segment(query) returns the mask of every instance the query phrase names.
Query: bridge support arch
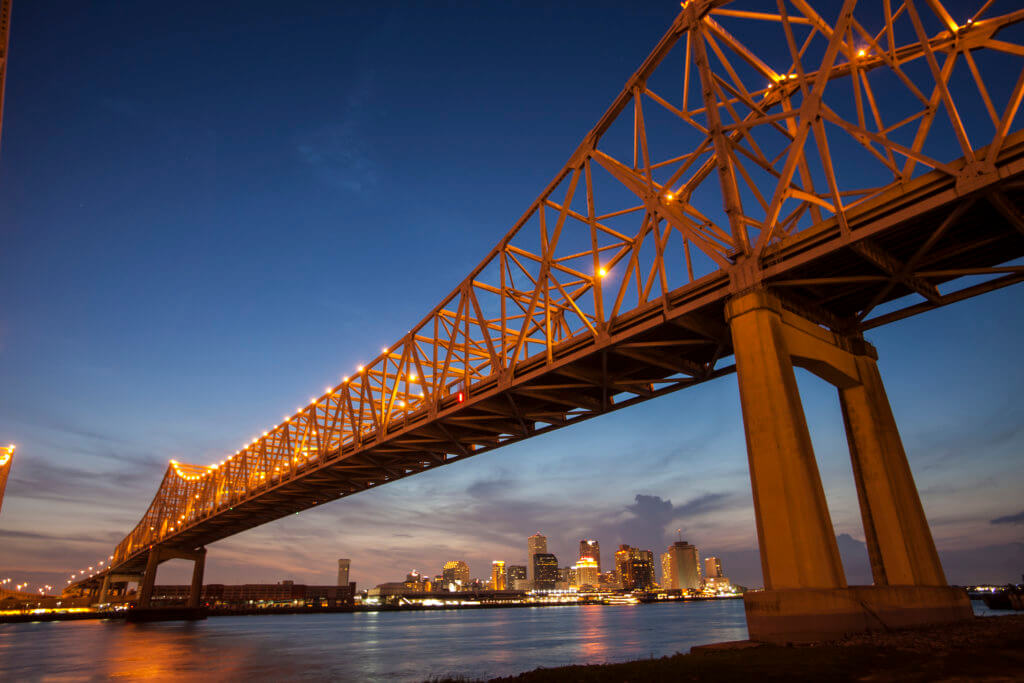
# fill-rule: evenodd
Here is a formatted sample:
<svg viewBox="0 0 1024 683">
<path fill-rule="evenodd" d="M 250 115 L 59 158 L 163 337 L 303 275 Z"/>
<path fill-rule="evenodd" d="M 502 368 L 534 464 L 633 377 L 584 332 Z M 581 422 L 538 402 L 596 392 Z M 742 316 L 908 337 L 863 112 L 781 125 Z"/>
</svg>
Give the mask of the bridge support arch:
<svg viewBox="0 0 1024 683">
<path fill-rule="evenodd" d="M 972 612 L 965 592 L 947 585 L 876 363 L 876 350 L 861 339 L 839 336 L 790 311 L 772 293 L 758 289 L 735 297 L 725 307 L 735 353 L 765 591 L 745 595 L 748 629 L 753 640 L 782 641 L 817 640 L 855 632 L 971 618 Z M 803 367 L 838 388 L 875 585 L 847 586 L 795 377 L 794 367 Z"/>
<path fill-rule="evenodd" d="M 156 546 L 150 549 L 147 561 L 147 565 L 140 585 L 138 601 L 136 607 L 140 609 L 149 609 L 152 605 L 152 596 L 158 567 L 162 562 L 172 559 L 185 559 L 194 561 L 189 597 L 187 605 L 190 608 L 199 608 L 201 599 L 206 551 L 205 547 L 194 550 L 183 550 Z"/>
</svg>

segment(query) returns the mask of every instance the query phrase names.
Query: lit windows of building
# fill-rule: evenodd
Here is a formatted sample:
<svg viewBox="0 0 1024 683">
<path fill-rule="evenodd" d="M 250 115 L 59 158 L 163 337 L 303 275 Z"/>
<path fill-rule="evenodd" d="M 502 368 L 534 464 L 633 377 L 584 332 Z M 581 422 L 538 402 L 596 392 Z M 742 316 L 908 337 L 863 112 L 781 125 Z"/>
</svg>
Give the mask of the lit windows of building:
<svg viewBox="0 0 1024 683">
<path fill-rule="evenodd" d="M 720 559 L 715 556 L 711 556 L 704 559 L 704 566 L 705 576 L 707 579 L 720 578 L 724 577 Z"/>
<path fill-rule="evenodd" d="M 596 560 L 590 557 L 582 557 L 573 568 L 575 572 L 575 580 L 573 585 L 578 588 L 588 587 L 596 590 L 600 582 L 599 578 L 600 576 L 599 568 Z"/>
<path fill-rule="evenodd" d="M 338 559 L 338 567 L 337 586 L 348 586 L 349 584 L 350 565 L 351 563 L 350 559 Z"/>
<path fill-rule="evenodd" d="M 698 559 L 699 553 L 696 547 L 683 541 L 677 541 L 670 545 L 662 557 L 663 577 L 662 586 L 667 589 L 699 590 L 703 584 Z M 669 571 L 665 571 L 667 565 Z"/>
<path fill-rule="evenodd" d="M 534 572 L 533 587 L 537 590 L 554 590 L 559 579 L 559 570 L 557 558 L 554 554 L 548 553 L 537 553 L 533 555 L 533 566 Z"/>
<path fill-rule="evenodd" d="M 547 538 L 539 532 L 527 538 L 528 559 L 527 568 L 528 574 L 527 578 L 534 581 L 535 577 L 533 572 L 534 566 L 534 555 L 541 553 L 547 553 Z"/>
<path fill-rule="evenodd" d="M 446 562 L 443 567 L 442 576 L 445 586 L 455 585 L 456 587 L 461 588 L 469 585 L 470 581 L 470 571 L 467 563 L 461 560 L 454 560 Z"/>
<path fill-rule="evenodd" d="M 506 570 L 507 582 L 507 587 L 512 590 L 524 590 L 528 588 L 528 576 L 527 567 L 522 565 L 509 565 Z"/>
<path fill-rule="evenodd" d="M 653 552 L 649 550 L 642 550 L 623 543 L 615 554 L 616 570 L 623 590 L 646 590 L 653 587 L 655 577 Z"/>
<path fill-rule="evenodd" d="M 500 560 L 496 560 L 492 562 L 491 590 L 507 590 L 507 579 L 505 562 Z"/>
<path fill-rule="evenodd" d="M 593 539 L 581 539 L 579 543 L 579 553 L 578 558 L 581 559 L 589 557 L 595 561 L 600 574 L 601 561 L 600 556 L 600 546 L 598 541 Z"/>
<path fill-rule="evenodd" d="M 671 553 L 667 551 L 661 554 L 661 560 L 662 576 L 661 587 L 667 590 L 677 588 L 678 583 L 674 575 L 674 570 Z"/>
</svg>

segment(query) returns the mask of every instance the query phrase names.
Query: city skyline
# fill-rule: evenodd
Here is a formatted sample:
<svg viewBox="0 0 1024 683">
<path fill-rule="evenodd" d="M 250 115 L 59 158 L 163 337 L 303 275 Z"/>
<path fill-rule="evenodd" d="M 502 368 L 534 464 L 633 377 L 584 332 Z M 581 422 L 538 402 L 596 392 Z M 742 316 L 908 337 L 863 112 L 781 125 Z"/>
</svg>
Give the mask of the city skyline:
<svg viewBox="0 0 1024 683">
<path fill-rule="evenodd" d="M 0 438 L 19 444 L 0 516 L 0 573 L 59 586 L 70 572 L 102 560 L 137 521 L 169 459 L 211 463 L 376 352 L 466 274 L 550 178 L 649 49 L 677 8 L 598 8 L 590 19 L 601 40 L 571 34 L 579 9 L 547 8 L 546 23 L 509 11 L 508 45 L 515 30 L 531 37 L 515 67 L 478 38 L 496 19 L 489 9 L 356 12 L 336 7 L 290 27 L 291 61 L 267 58 L 260 37 L 277 25 L 270 5 L 246 7 L 253 24 L 239 32 L 233 9 L 206 8 L 201 21 L 221 40 L 195 45 L 200 61 L 218 66 L 202 74 L 176 65 L 177 44 L 158 35 L 187 34 L 193 21 L 166 9 L 148 18 L 113 3 L 71 11 L 55 24 L 42 8 L 23 2 L 11 47 L 0 183 L 6 263 L 0 275 Z M 352 578 L 363 585 L 394 567 L 430 566 L 455 555 L 481 567 L 522 547 L 521 529 L 544 528 L 563 565 L 580 538 L 600 538 L 608 551 L 625 542 L 661 553 L 679 526 L 701 548 L 699 533 L 712 537 L 732 579 L 751 586 L 761 582 L 735 378 L 723 379 L 280 521 L 211 546 L 206 581 L 255 582 L 289 576 L 313 584 L 330 582 L 338 555 L 352 558 Z M 1024 417 L 1015 396 L 1024 376 L 1020 365 L 991 361 L 1015 357 L 1024 292 L 1004 290 L 870 333 L 949 580 L 1005 582 L 1016 577 L 1022 558 L 1019 466 Z M 866 557 L 835 393 L 807 374 L 799 379 L 841 549 Z M 421 25 L 454 51 L 415 41 L 370 67 L 374 40 Z M 110 39 L 97 52 L 94 40 L 111 33 L 134 37 L 123 49 Z M 153 90 L 155 83 L 172 83 L 181 94 L 171 102 Z M 171 562 L 159 579 L 170 583 L 188 570 Z M 407 111 L 408 93 L 428 98 L 424 111 Z M 427 272 L 421 261 L 451 257 L 452 266 Z M 248 334 L 273 310 L 276 324 L 257 335 Z M 592 49 L 604 40 L 622 46 L 613 56 Z M 389 258 L 391 273 L 384 279 L 369 265 Z M 462 92 L 458 107 L 437 99 L 440 92 Z M 231 61 L 217 43 L 234 45 L 245 58 Z M 267 75 L 264 91 L 251 87 L 253 71 Z M 69 86 L 88 81 L 108 84 L 96 91 Z M 392 243 L 379 244 L 383 228 L 394 230 Z M 253 278 L 253 263 L 268 264 L 261 278 Z M 395 129 L 423 130 L 422 136 L 395 135 Z"/>
</svg>

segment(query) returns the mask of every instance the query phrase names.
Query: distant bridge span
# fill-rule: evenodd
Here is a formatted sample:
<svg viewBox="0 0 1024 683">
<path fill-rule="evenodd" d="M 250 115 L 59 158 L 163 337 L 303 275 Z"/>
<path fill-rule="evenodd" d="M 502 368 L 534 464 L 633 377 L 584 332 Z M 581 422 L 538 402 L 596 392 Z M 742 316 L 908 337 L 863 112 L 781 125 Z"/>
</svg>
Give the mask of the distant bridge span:
<svg viewBox="0 0 1024 683">
<path fill-rule="evenodd" d="M 939 0 L 855 4 L 848 0 L 835 21 L 828 21 L 803 0 L 782 1 L 778 14 L 747 12 L 718 1 L 692 0 L 563 167 L 521 218 L 459 286 L 408 332 L 360 370 L 223 461 L 207 466 L 171 462 L 153 502 L 135 529 L 116 547 L 108 570 L 72 583 L 71 589 L 95 586 L 109 575 L 151 574 L 166 555 L 194 555 L 209 543 L 292 513 L 737 371 L 740 383 L 766 589 L 847 590 L 792 374 L 792 365 L 804 366 L 837 386 L 844 409 L 876 585 L 946 586 L 878 375 L 866 330 L 1022 281 L 1024 273 L 1024 134 L 1016 120 L 1024 93 L 1023 9 L 1000 14 L 987 2 L 974 16 L 952 17 Z M 780 490 L 803 502 L 779 502 Z"/>
</svg>

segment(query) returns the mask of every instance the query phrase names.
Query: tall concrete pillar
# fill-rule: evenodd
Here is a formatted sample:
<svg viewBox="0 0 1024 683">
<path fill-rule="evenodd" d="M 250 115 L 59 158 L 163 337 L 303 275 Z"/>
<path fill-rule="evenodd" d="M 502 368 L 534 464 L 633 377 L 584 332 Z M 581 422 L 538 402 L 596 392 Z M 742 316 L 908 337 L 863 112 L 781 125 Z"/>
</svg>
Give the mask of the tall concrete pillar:
<svg viewBox="0 0 1024 683">
<path fill-rule="evenodd" d="M 146 609 L 151 607 L 151 602 L 158 566 L 160 562 L 160 548 L 152 548 L 149 552 L 145 573 L 139 588 L 139 594 L 137 605 L 138 609 Z"/>
<path fill-rule="evenodd" d="M 729 302 L 725 312 L 733 341 L 753 492 L 754 505 L 765 589 L 836 588 L 846 585 L 836 540 L 800 399 L 792 362 L 787 351 L 778 302 L 764 292 L 756 291 L 738 297 Z"/>
<path fill-rule="evenodd" d="M 206 552 L 206 548 L 201 548 L 198 552 L 194 560 L 193 571 L 188 604 L 189 608 L 198 608 L 200 605 L 203 586 L 203 578 Z"/>
<path fill-rule="evenodd" d="M 869 356 L 857 355 L 856 359 L 861 385 L 838 389 L 851 455 L 875 585 L 946 586 L 946 580 L 937 553 L 875 360 Z"/>
<path fill-rule="evenodd" d="M 104 577 L 98 600 L 97 602 L 102 604 L 107 602 L 108 594 L 111 582 L 111 574 L 108 572 Z"/>
<path fill-rule="evenodd" d="M 849 633 L 972 619 L 972 611 L 965 591 L 947 586 L 874 359 L 874 350 L 861 339 L 838 335 L 786 309 L 776 297 L 766 291 L 752 291 L 730 301 L 725 310 L 732 335 L 748 451 L 765 590 L 743 596 L 750 639 L 776 642 L 829 639 Z M 847 587 L 795 380 L 794 365 L 807 369 L 838 388 L 840 396 L 876 585 Z"/>
</svg>

